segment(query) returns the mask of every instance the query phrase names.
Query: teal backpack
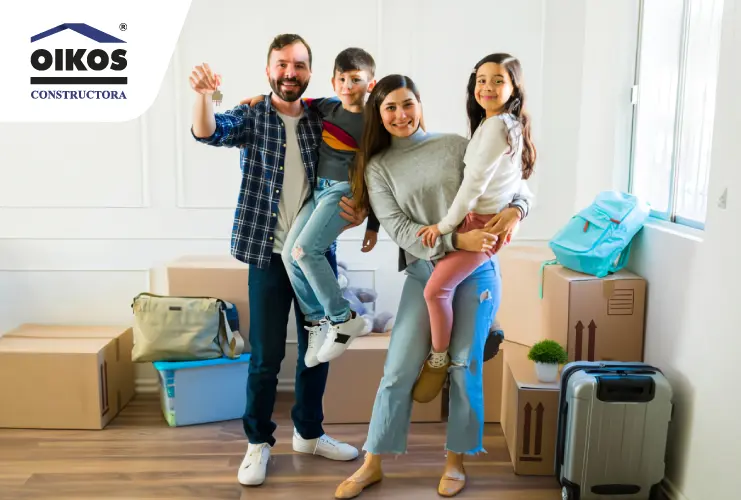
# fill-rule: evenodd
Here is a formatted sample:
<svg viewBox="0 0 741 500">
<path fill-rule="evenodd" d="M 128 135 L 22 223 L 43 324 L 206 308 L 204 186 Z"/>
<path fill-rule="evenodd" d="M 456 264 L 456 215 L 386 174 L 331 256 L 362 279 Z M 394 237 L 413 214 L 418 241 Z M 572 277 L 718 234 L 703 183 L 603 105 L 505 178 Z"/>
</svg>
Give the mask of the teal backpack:
<svg viewBox="0 0 741 500">
<path fill-rule="evenodd" d="M 623 268 L 628 262 L 633 237 L 641 230 L 650 213 L 649 205 L 635 196 L 617 191 L 605 191 L 598 194 L 593 203 L 573 217 L 551 240 L 549 245 L 556 257 L 558 263 L 569 269 L 596 276 L 600 278 Z"/>
</svg>

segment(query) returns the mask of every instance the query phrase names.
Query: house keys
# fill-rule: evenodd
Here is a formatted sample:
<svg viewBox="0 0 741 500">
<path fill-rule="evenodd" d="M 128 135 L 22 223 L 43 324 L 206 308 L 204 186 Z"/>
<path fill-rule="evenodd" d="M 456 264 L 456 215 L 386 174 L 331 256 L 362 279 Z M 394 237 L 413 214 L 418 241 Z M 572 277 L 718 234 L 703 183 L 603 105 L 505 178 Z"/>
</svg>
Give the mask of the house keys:
<svg viewBox="0 0 741 500">
<path fill-rule="evenodd" d="M 223 96 L 221 92 L 217 89 L 212 95 L 212 101 L 216 106 L 220 105 L 223 99 Z"/>
</svg>

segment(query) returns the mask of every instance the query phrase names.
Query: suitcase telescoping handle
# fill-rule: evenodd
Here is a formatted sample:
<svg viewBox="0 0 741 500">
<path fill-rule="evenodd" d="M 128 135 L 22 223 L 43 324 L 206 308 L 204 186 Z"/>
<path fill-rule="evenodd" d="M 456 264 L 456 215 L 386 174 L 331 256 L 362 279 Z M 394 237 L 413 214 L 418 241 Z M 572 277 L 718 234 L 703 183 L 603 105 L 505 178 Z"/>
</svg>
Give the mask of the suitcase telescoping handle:
<svg viewBox="0 0 741 500">
<path fill-rule="evenodd" d="M 581 371 L 595 375 L 612 373 L 621 374 L 637 374 L 646 375 L 658 373 L 662 374 L 661 370 L 651 365 L 643 363 L 608 362 L 571 362 L 566 365 L 562 371 L 561 376 L 560 391 L 565 394 L 567 384 L 571 376 L 575 373 Z"/>
<path fill-rule="evenodd" d="M 597 385 L 596 392 L 597 399 L 604 402 L 617 403 L 630 403 L 649 402 L 653 400 L 655 393 L 655 383 L 653 377 L 649 375 L 621 374 L 613 374 L 609 375 L 597 375 L 596 380 Z"/>
</svg>

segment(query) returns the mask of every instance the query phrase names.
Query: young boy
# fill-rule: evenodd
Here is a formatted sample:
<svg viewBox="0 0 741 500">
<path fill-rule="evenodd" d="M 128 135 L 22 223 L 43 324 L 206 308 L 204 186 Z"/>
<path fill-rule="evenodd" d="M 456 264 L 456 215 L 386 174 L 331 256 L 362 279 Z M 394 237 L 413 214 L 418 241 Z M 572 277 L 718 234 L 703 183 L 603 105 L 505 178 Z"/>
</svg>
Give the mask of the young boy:
<svg viewBox="0 0 741 500">
<path fill-rule="evenodd" d="M 288 233 L 283 248 L 282 257 L 302 311 L 311 325 L 308 329 L 308 347 L 304 360 L 307 368 L 331 360 L 342 354 L 353 340 L 366 332 L 366 321 L 350 309 L 348 301 L 343 297 L 338 282 L 323 254 L 337 238 L 347 223 L 340 215 L 339 203 L 342 197 L 351 197 L 350 179 L 356 151 L 358 151 L 363 129 L 363 109 L 366 97 L 374 85 L 375 62 L 371 55 L 359 48 L 348 48 L 339 53 L 335 59 L 332 82 L 336 97 L 305 100 L 311 110 L 319 114 L 323 122 L 322 140 L 318 152 L 317 183 L 312 196 L 305 203 Z M 371 211 L 368 221 L 362 251 L 369 252 L 375 246 L 380 223 Z M 243 100 L 241 104 L 253 105 L 264 97 Z M 329 325 L 325 332 L 323 325 Z"/>
</svg>

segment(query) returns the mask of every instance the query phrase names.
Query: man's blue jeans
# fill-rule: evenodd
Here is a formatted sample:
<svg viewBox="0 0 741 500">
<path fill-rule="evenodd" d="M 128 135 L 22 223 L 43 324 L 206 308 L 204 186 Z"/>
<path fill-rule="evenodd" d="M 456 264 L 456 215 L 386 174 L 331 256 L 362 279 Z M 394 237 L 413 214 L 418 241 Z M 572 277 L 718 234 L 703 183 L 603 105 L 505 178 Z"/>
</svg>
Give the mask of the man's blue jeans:
<svg viewBox="0 0 741 500">
<path fill-rule="evenodd" d="M 280 366 L 285 354 L 287 326 L 291 305 L 293 303 L 297 326 L 298 354 L 295 384 L 295 404 L 291 413 L 294 425 L 301 436 L 306 439 L 313 439 L 325 434 L 322 427 L 323 415 L 322 403 L 328 372 L 328 363 L 323 363 L 311 368 L 305 367 L 304 358 L 308 345 L 308 332 L 304 328 L 306 323 L 299 309 L 280 255 L 274 254 L 267 268 L 249 267 L 249 310 L 250 318 L 249 339 L 251 346 L 251 356 L 247 386 L 247 401 L 243 422 L 243 427 L 249 442 L 255 444 L 264 443 L 275 444 L 274 432 L 277 426 L 272 420 Z M 330 248 L 323 257 L 332 271 L 336 273 L 337 268 L 334 247 Z"/>
</svg>

